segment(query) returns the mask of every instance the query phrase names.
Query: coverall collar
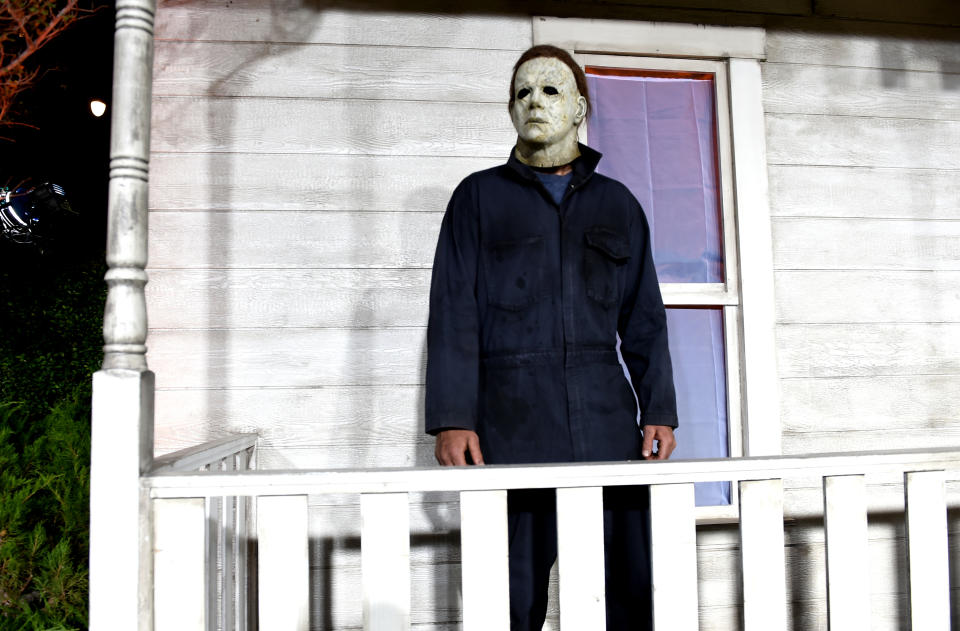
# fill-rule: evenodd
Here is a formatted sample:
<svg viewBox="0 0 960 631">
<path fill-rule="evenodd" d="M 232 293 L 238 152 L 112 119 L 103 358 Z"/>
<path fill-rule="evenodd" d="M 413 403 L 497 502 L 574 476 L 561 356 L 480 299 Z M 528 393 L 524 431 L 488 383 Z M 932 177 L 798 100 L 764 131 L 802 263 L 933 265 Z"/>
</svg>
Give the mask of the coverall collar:
<svg viewBox="0 0 960 631">
<path fill-rule="evenodd" d="M 579 142 L 580 156 L 571 163 L 572 171 L 571 185 L 576 189 L 592 176 L 602 156 L 601 153 Z M 514 150 L 511 150 L 507 165 L 523 179 L 539 183 L 534 170 L 521 162 L 516 158 Z"/>
</svg>

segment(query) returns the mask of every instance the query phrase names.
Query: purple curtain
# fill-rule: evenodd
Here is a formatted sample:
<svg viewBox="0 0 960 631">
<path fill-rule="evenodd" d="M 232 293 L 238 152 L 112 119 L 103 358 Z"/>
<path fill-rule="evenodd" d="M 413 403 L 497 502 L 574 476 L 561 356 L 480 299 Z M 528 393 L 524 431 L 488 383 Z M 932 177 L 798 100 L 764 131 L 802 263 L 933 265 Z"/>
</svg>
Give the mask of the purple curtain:
<svg viewBox="0 0 960 631">
<path fill-rule="evenodd" d="M 640 202 L 651 226 L 654 258 L 660 282 L 724 283 L 713 79 L 591 74 L 588 68 L 588 83 L 594 107 L 588 122 L 589 144 L 605 155 L 597 170 L 626 184 Z M 722 312 L 721 308 L 671 308 L 666 311 L 681 427 L 677 432 L 678 446 L 673 458 L 711 458 L 728 456 L 726 377 Z M 730 503 L 729 483 L 696 484 L 696 505 L 721 505 Z"/>
<path fill-rule="evenodd" d="M 670 351 L 674 366 L 674 376 L 680 425 L 676 433 L 678 445 L 672 457 L 679 459 L 728 457 L 728 433 L 725 361 L 722 310 L 718 308 L 668 308 L 667 313 Z M 731 503 L 729 483 L 720 482 L 695 484 L 696 505 L 723 505 Z"/>
<path fill-rule="evenodd" d="M 706 79 L 597 75 L 588 71 L 587 79 L 594 106 L 588 121 L 589 145 L 604 154 L 597 171 L 623 182 L 639 200 L 645 211 L 652 230 L 654 257 L 660 282 L 724 282 L 723 259 L 718 193 L 714 95 L 713 81 Z"/>
<path fill-rule="evenodd" d="M 677 446 L 671 458 L 677 459 L 719 458 L 729 456 L 723 316 L 721 308 L 667 308 L 668 341 L 673 367 L 680 426 L 676 432 Z M 708 482 L 695 484 L 695 497 L 697 506 L 729 505 L 730 501 L 730 484 L 726 482 Z M 625 375 L 630 375 L 620 359 Z"/>
</svg>

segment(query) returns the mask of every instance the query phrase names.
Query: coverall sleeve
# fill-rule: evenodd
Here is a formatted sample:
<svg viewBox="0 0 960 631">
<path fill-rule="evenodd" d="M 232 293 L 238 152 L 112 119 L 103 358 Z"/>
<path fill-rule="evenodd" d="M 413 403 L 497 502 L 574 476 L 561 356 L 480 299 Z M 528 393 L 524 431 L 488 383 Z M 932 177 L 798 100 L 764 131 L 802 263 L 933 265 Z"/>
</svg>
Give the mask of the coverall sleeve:
<svg viewBox="0 0 960 631">
<path fill-rule="evenodd" d="M 427 340 L 425 427 L 427 433 L 434 434 L 445 429 L 476 429 L 480 367 L 479 346 L 479 319 L 477 299 L 477 276 L 479 244 L 479 227 L 476 206 L 469 181 L 464 181 L 456 189 L 449 203 L 441 225 L 432 272 Z"/>
<path fill-rule="evenodd" d="M 678 418 L 672 366 L 668 345 L 666 316 L 653 261 L 649 226 L 643 211 L 636 202 L 636 215 L 630 233 L 631 255 L 628 267 L 628 277 L 618 323 L 618 331 L 621 341 L 621 354 L 628 369 L 641 412 L 641 425 L 661 425 L 678 427 Z"/>
</svg>

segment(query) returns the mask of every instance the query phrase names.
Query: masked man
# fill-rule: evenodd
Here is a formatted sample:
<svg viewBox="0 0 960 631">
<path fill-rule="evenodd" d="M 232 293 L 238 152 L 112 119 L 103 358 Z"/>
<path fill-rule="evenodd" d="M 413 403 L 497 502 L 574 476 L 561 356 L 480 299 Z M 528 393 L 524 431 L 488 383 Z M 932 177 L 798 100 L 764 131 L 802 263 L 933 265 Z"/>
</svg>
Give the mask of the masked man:
<svg viewBox="0 0 960 631">
<path fill-rule="evenodd" d="M 668 458 L 675 445 L 676 407 L 664 309 L 652 258 L 649 227 L 639 203 L 622 184 L 595 172 L 601 154 L 577 142 L 577 129 L 590 110 L 585 74 L 563 49 L 539 45 L 523 53 L 514 68 L 508 109 L 519 138 L 507 164 L 468 176 L 455 190 L 443 220 L 433 268 L 428 335 L 426 431 L 436 436 L 436 457 L 442 465 L 572 462 Z M 607 620 L 609 630 L 647 628 L 650 618 L 648 499 L 645 486 L 604 490 Z M 549 572 L 557 554 L 554 492 L 530 490 L 508 494 L 511 630 L 540 630 L 545 618 Z M 616 347 L 618 333 L 632 388 L 619 364 Z M 637 401 L 641 414 L 642 433 L 637 421 Z"/>
</svg>

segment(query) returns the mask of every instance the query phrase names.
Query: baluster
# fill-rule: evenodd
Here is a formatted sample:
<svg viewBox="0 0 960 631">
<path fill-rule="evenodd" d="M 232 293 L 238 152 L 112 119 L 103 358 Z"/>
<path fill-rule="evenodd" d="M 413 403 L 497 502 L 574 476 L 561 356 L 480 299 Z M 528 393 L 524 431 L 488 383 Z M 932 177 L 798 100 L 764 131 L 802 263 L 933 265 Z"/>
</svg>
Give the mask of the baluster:
<svg viewBox="0 0 960 631">
<path fill-rule="evenodd" d="M 247 605 L 247 596 L 249 588 L 247 571 L 248 567 L 248 526 L 250 498 L 240 495 L 236 500 L 236 505 L 234 527 L 235 534 L 234 541 L 234 552 L 236 572 L 234 586 L 234 612 L 233 616 L 236 623 L 236 631 L 246 631 L 248 618 Z M 247 471 L 248 451 L 243 451 L 235 455 L 235 468 L 239 471 Z"/>
<path fill-rule="evenodd" d="M 908 565 L 910 589 L 910 613 L 913 629 L 919 631 L 946 631 L 950 629 L 950 602 L 948 552 L 948 533 L 946 515 L 945 475 L 943 471 L 907 472 L 905 478 Z"/>
<path fill-rule="evenodd" d="M 745 631 L 781 631 L 786 629 L 786 594 L 784 550 L 782 481 L 778 479 L 740 481 L 740 529 Z"/>
<path fill-rule="evenodd" d="M 409 507 L 407 493 L 361 494 L 361 561 L 363 596 L 363 618 L 365 631 L 407 631 L 410 625 Z"/>
<path fill-rule="evenodd" d="M 602 487 L 558 488 L 556 494 L 558 535 L 560 622 L 562 629 L 601 631 L 606 628 L 603 515 Z"/>
<path fill-rule="evenodd" d="M 309 631 L 309 577 L 307 496 L 262 496 L 257 498 L 257 505 L 259 628 L 265 631 Z"/>
<path fill-rule="evenodd" d="M 220 529 L 220 558 L 222 563 L 221 580 L 220 614 L 221 628 L 225 631 L 232 631 L 235 626 L 234 612 L 236 557 L 236 531 L 235 524 L 236 498 L 232 496 L 221 497 Z M 220 469 L 225 472 L 234 470 L 234 457 L 230 456 L 221 460 Z"/>
<path fill-rule="evenodd" d="M 104 370 L 123 369 L 142 371 L 147 369 L 145 358 L 147 325 L 144 286 L 146 282 L 148 161 L 150 144 L 151 86 L 155 2 L 151 0 L 118 0 L 115 42 L 117 64 L 113 84 L 113 115 L 111 123 L 110 174 L 108 199 L 107 272 L 105 278 L 108 288 L 104 320 Z"/>
<path fill-rule="evenodd" d="M 507 501 L 506 490 L 460 492 L 462 580 L 463 616 L 464 631 L 484 631 L 509 628 L 509 577 L 508 554 Z"/>
<path fill-rule="evenodd" d="M 154 631 L 207 631 L 206 587 L 207 561 L 205 548 L 206 528 L 205 502 L 203 498 L 153 500 L 154 524 L 153 540 L 154 552 Z"/>
<path fill-rule="evenodd" d="M 207 562 L 206 588 L 208 596 L 206 600 L 207 613 L 206 618 L 213 629 L 217 628 L 219 608 L 218 604 L 222 595 L 222 586 L 221 579 L 223 574 L 222 559 L 220 555 L 223 532 L 223 525 L 220 520 L 222 501 L 222 497 L 207 497 L 206 502 L 206 526 L 205 530 Z M 216 465 L 204 465 L 203 470 L 208 471 L 215 470 Z"/>
<path fill-rule="evenodd" d="M 697 631 L 699 624 L 696 544 L 696 523 L 694 485 L 690 483 L 655 485 L 650 487 L 651 542 L 654 628 L 659 630 L 682 631 Z"/>
<path fill-rule="evenodd" d="M 828 476 L 823 479 L 827 577 L 827 595 L 829 628 L 835 631 L 867 631 L 870 627 L 870 606 L 869 581 L 864 579 L 864 572 L 869 566 L 868 540 L 865 479 L 863 475 L 845 475 L 841 476 Z"/>
</svg>

